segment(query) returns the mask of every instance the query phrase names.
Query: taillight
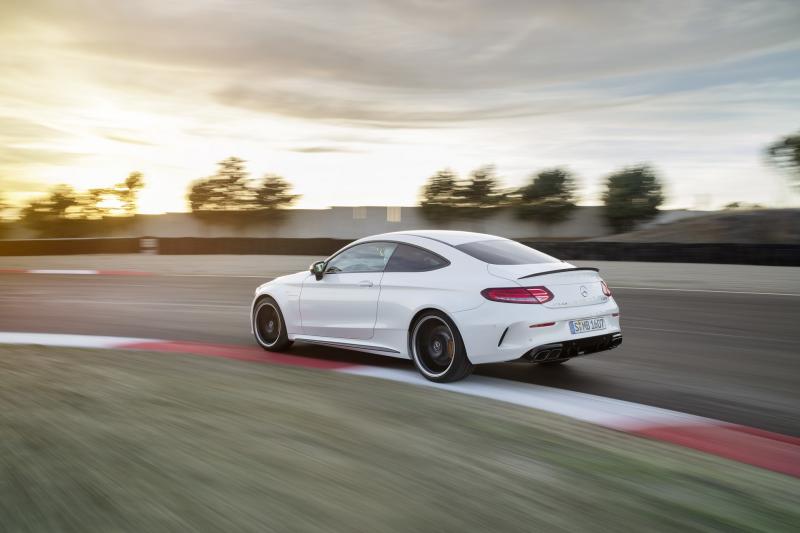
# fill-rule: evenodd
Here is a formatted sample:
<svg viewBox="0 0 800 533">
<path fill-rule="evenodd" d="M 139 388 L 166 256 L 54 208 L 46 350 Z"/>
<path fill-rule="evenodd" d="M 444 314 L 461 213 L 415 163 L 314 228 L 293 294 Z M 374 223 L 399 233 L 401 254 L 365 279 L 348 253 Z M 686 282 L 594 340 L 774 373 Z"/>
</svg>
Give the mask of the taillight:
<svg viewBox="0 0 800 533">
<path fill-rule="evenodd" d="M 612 295 L 610 288 L 608 286 L 605 281 L 601 281 L 601 285 L 603 294 L 606 296 L 611 297 Z"/>
<path fill-rule="evenodd" d="M 497 288 L 484 289 L 480 294 L 489 300 L 500 302 L 526 304 L 542 304 L 552 300 L 555 296 L 545 287 L 540 286 L 536 287 Z"/>
</svg>

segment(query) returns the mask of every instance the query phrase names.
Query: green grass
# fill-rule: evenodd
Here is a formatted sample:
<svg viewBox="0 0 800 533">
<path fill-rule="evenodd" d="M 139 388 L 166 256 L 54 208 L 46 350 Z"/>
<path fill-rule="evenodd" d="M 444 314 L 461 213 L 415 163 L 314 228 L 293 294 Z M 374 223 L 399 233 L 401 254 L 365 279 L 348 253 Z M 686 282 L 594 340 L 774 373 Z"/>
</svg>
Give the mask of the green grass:
<svg viewBox="0 0 800 533">
<path fill-rule="evenodd" d="M 317 531 L 321 532 L 434 531 L 797 531 L 800 523 L 800 480 L 668 445 L 644 440 L 521 407 L 411 385 L 325 372 L 189 356 L 31 347 L 0 347 L 0 531 Z"/>
</svg>

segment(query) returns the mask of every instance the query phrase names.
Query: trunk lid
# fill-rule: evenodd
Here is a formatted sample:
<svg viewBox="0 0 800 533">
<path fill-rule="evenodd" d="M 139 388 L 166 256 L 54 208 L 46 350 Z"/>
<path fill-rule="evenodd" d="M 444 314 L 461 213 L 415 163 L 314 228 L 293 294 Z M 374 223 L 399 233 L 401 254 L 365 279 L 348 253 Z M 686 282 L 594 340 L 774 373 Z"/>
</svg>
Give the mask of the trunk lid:
<svg viewBox="0 0 800 533">
<path fill-rule="evenodd" d="M 568 263 L 547 263 L 543 264 L 519 265 L 488 265 L 488 271 L 492 275 L 512 282 L 517 285 L 525 287 L 544 286 L 553 293 L 554 299 L 541 305 L 550 308 L 564 308 L 595 305 L 607 302 L 609 298 L 603 292 L 601 283 L 602 279 L 597 271 L 592 269 L 579 269 Z"/>
</svg>

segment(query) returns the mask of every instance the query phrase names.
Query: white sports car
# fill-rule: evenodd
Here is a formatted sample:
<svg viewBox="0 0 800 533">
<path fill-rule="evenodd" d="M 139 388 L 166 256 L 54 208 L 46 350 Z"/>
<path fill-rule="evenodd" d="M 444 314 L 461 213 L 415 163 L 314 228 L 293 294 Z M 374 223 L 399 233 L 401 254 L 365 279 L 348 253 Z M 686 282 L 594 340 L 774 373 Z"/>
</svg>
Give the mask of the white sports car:
<svg viewBox="0 0 800 533">
<path fill-rule="evenodd" d="M 521 360 L 546 364 L 560 364 L 574 357 L 614 348 L 622 343 L 618 306 L 596 268 L 578 268 L 514 241 L 490 235 L 466 232 L 425 230 L 390 233 L 358 239 L 323 261 L 314 262 L 308 271 L 279 277 L 258 287 L 251 309 L 251 326 L 258 344 L 269 351 L 285 350 L 296 340 L 412 360 L 421 374 L 431 381 L 446 382 L 466 378 L 476 364 Z"/>
</svg>

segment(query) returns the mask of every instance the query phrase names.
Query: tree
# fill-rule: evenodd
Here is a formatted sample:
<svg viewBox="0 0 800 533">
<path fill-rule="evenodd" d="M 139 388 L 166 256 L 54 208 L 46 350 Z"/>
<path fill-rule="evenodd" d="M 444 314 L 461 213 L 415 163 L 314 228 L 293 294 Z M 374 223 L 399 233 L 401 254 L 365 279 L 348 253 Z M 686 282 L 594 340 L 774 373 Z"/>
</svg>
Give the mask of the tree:
<svg viewBox="0 0 800 533">
<path fill-rule="evenodd" d="M 116 185 L 114 190 L 120 201 L 125 214 L 130 215 L 135 214 L 137 206 L 138 194 L 145 185 L 142 172 L 131 172 L 128 177 L 121 183 Z"/>
<path fill-rule="evenodd" d="M 552 224 L 565 221 L 576 206 L 576 187 L 574 177 L 567 170 L 556 168 L 542 171 L 532 178 L 530 183 L 517 191 L 516 212 L 519 219 L 532 219 L 543 224 Z"/>
<path fill-rule="evenodd" d="M 78 201 L 80 218 L 91 219 L 101 219 L 110 214 L 110 209 L 107 205 L 103 205 L 108 200 L 116 196 L 114 189 L 102 188 L 89 189 L 83 196 L 77 196 Z"/>
<path fill-rule="evenodd" d="M 422 188 L 420 205 L 423 214 L 429 221 L 440 223 L 455 218 L 457 177 L 453 171 L 449 169 L 444 169 L 439 171 L 428 179 L 427 183 Z"/>
<path fill-rule="evenodd" d="M 216 223 L 232 224 L 240 226 L 259 221 L 276 222 L 282 218 L 281 209 L 292 205 L 301 195 L 291 193 L 292 185 L 279 175 L 267 174 L 260 180 L 251 179 L 244 166 L 244 161 L 234 156 L 220 162 L 217 173 L 213 176 L 196 182 L 191 186 L 188 197 L 192 212 L 203 219 Z"/>
<path fill-rule="evenodd" d="M 231 157 L 218 163 L 219 169 L 214 176 L 195 182 L 191 187 L 188 197 L 192 212 L 205 211 L 236 211 L 250 209 L 255 207 L 255 197 L 253 189 L 248 186 L 249 178 L 244 166 L 245 161 L 235 157 Z"/>
<path fill-rule="evenodd" d="M 505 195 L 500 189 L 500 185 L 493 166 L 489 165 L 475 170 L 471 174 L 469 179 L 457 184 L 454 196 L 456 205 L 467 215 L 473 217 L 484 217 L 492 212 L 491 208 L 501 205 L 505 200 Z"/>
<path fill-rule="evenodd" d="M 55 187 L 50 196 L 49 202 L 52 207 L 53 214 L 59 218 L 67 218 L 71 209 L 79 207 L 81 203 L 79 197 L 72 187 L 66 184 L 62 184 Z M 75 209 L 72 213 L 75 214 Z"/>
<path fill-rule="evenodd" d="M 790 177 L 790 183 L 795 187 L 800 189 L 800 131 L 780 139 L 766 148 L 766 153 L 769 161 L 777 167 L 788 170 Z"/>
<path fill-rule="evenodd" d="M 21 212 L 21 222 L 28 227 L 41 233 L 45 233 L 52 227 L 68 219 L 80 216 L 80 199 L 71 186 L 62 184 L 55 187 L 46 197 L 31 201 Z"/>
<path fill-rule="evenodd" d="M 658 214 L 658 208 L 663 202 L 662 186 L 653 169 L 647 165 L 641 165 L 626 168 L 609 176 L 607 180 L 605 193 L 603 193 L 604 213 L 609 224 L 617 233 L 631 230 L 639 223 L 652 219 Z"/>
<path fill-rule="evenodd" d="M 254 204 L 256 208 L 269 210 L 273 210 L 288 207 L 297 201 L 301 195 L 291 193 L 292 185 L 281 176 L 270 174 L 266 174 L 261 183 L 254 191 Z"/>
</svg>

